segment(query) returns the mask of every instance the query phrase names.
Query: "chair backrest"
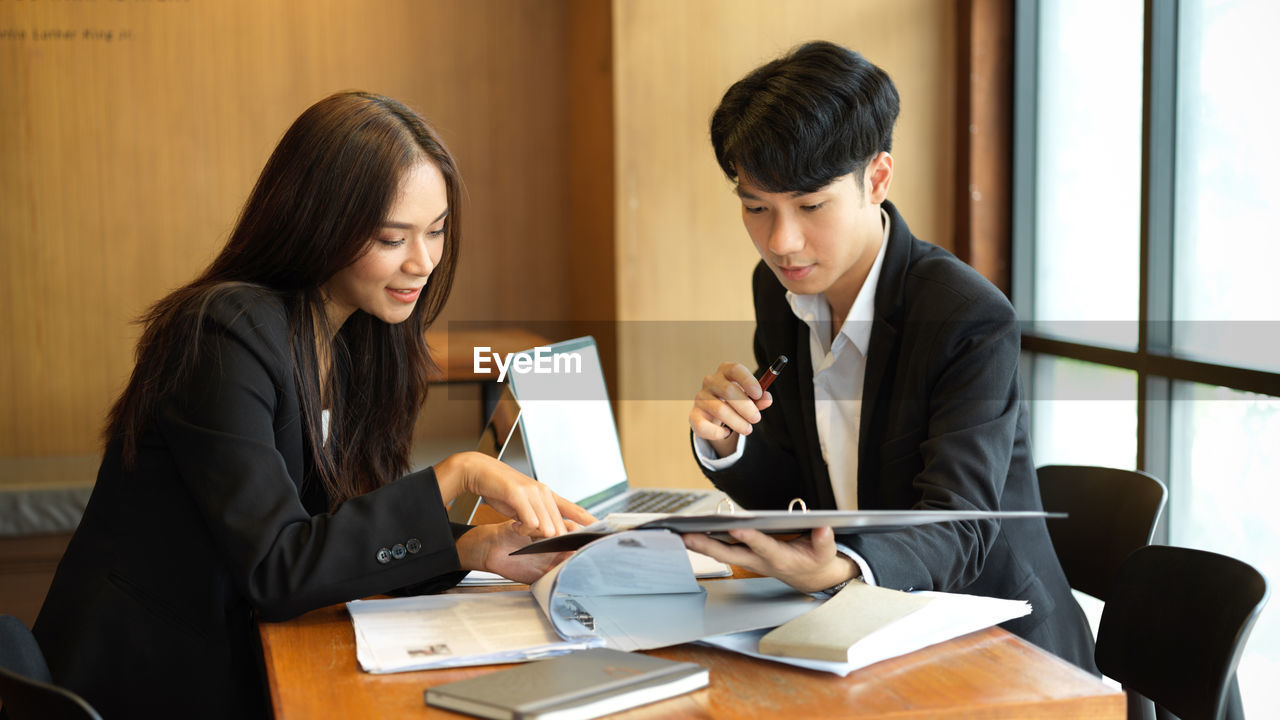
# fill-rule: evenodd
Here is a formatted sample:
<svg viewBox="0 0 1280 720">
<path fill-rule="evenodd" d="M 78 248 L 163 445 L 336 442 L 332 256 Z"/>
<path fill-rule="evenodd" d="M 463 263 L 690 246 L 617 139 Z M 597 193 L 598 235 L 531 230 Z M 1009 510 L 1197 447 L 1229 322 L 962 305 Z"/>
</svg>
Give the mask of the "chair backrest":
<svg viewBox="0 0 1280 720">
<path fill-rule="evenodd" d="M 1071 587 L 1105 601 L 1112 581 L 1121 563 L 1134 550 L 1150 543 L 1167 495 L 1164 484 L 1146 472 L 1089 466 L 1049 465 L 1037 470 L 1042 505 L 1047 512 L 1065 512 L 1069 517 L 1047 519 L 1046 523 L 1058 558 Z"/>
<path fill-rule="evenodd" d="M 53 685 L 43 654 L 30 630 L 18 619 L 9 615 L 0 615 L 0 701 L 3 705 L 3 712 L 11 720 L 101 720 L 100 716 L 86 701 L 68 690 Z"/>
<path fill-rule="evenodd" d="M 1123 562 L 1112 586 L 1100 622 L 1095 652 L 1096 665 L 1104 674 L 1184 720 L 1218 720 L 1225 697 L 1250 632 L 1266 600 L 1269 590 L 1265 579 L 1253 566 L 1230 557 L 1196 549 L 1153 545 L 1136 550 Z"/>
</svg>

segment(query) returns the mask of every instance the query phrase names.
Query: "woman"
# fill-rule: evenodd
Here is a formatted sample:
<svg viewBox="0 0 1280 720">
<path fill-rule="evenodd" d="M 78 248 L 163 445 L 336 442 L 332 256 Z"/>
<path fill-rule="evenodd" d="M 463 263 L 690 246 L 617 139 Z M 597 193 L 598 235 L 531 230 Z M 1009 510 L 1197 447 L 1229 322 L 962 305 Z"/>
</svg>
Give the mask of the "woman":
<svg viewBox="0 0 1280 720">
<path fill-rule="evenodd" d="M 542 574 L 554 558 L 507 555 L 533 537 L 561 534 L 567 521 L 590 522 L 592 517 L 529 478 L 486 456 L 465 452 L 406 477 L 411 435 L 433 365 L 423 335 L 448 297 L 459 249 L 459 176 L 451 155 L 421 117 L 393 99 L 362 93 L 340 93 L 311 106 L 286 132 L 264 169 L 225 248 L 198 279 L 157 303 L 145 317 L 134 375 L 108 417 L 104 460 L 88 506 L 34 627 L 56 681 L 86 697 L 105 717 L 246 717 L 267 715 L 254 620 L 281 620 L 333 603 L 391 591 L 432 592 L 453 586 L 468 569 L 486 569 L 526 583 Z M 512 521 L 473 528 L 449 525 L 444 506 L 462 490 L 478 493 Z"/>
</svg>

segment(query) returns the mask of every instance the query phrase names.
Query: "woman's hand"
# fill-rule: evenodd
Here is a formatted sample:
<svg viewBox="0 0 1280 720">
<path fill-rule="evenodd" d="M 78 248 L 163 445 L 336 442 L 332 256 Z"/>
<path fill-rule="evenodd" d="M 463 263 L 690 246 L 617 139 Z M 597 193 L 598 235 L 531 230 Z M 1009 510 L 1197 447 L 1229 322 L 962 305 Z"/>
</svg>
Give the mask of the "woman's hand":
<svg viewBox="0 0 1280 720">
<path fill-rule="evenodd" d="M 861 572 L 856 563 L 836 551 L 833 530 L 822 526 L 803 536 L 783 543 L 755 529 L 733 529 L 728 533 L 741 544 L 727 544 L 702 534 L 682 535 L 687 548 L 760 575 L 775 577 L 801 592 L 818 592 L 859 576 Z"/>
<path fill-rule="evenodd" d="M 502 523 L 486 524 L 474 527 L 460 536 L 457 542 L 457 549 L 463 569 L 492 572 L 517 582 L 528 584 L 533 582 L 569 556 L 571 552 L 526 554 L 512 557 L 510 553 L 530 543 L 530 539 L 523 534 L 514 520 Z"/>
<path fill-rule="evenodd" d="M 772 395 L 761 389 L 760 383 L 743 364 L 725 362 L 703 379 L 700 391 L 696 394 L 688 421 L 695 435 L 708 440 L 720 458 L 730 454 L 735 450 L 738 435 L 749 435 L 754 424 L 761 420 L 761 412 L 772 404 Z"/>
<path fill-rule="evenodd" d="M 500 513 L 518 521 L 517 528 L 520 534 L 530 537 L 549 537 L 562 534 L 574 527 L 566 526 L 566 520 L 586 526 L 596 519 L 580 507 L 554 493 L 549 487 L 486 455 L 474 451 L 451 455 L 435 467 L 437 479 L 445 502 L 449 502 L 463 491 L 483 497 L 487 503 Z"/>
</svg>

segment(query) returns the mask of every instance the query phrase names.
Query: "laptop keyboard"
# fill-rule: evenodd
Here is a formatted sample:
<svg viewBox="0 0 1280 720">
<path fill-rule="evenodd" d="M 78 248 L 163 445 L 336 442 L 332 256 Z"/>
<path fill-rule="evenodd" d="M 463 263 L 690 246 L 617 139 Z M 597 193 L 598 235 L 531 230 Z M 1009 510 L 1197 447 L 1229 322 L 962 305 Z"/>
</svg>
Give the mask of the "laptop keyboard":
<svg viewBox="0 0 1280 720">
<path fill-rule="evenodd" d="M 634 490 L 620 500 L 599 509 L 595 514 L 600 517 L 613 513 L 672 513 L 684 508 L 702 498 L 706 494 L 697 492 L 684 492 L 664 490 Z"/>
</svg>

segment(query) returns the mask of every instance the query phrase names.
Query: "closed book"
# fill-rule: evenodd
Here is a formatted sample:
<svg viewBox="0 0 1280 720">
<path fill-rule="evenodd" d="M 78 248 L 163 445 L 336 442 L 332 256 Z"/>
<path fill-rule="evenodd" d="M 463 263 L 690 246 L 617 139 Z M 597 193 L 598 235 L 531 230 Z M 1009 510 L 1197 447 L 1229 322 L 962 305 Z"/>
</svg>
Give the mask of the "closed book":
<svg viewBox="0 0 1280 720">
<path fill-rule="evenodd" d="M 929 597 L 873 586 L 855 580 L 819 607 L 774 629 L 761 638 L 758 649 L 765 654 L 847 663 L 852 660 L 855 647 L 899 620 L 921 609 L 931 601 Z"/>
<path fill-rule="evenodd" d="M 761 637 L 758 644 L 760 654 L 826 661 L 862 667 L 1029 614 L 1032 607 L 1025 601 L 932 591 L 908 593 L 851 581 L 844 589 L 812 611 L 782 624 Z"/>
<path fill-rule="evenodd" d="M 708 670 L 700 665 L 604 648 L 594 648 L 430 688 L 425 693 L 426 704 L 493 720 L 586 720 L 672 697 L 707 686 L 709 679 Z"/>
</svg>

